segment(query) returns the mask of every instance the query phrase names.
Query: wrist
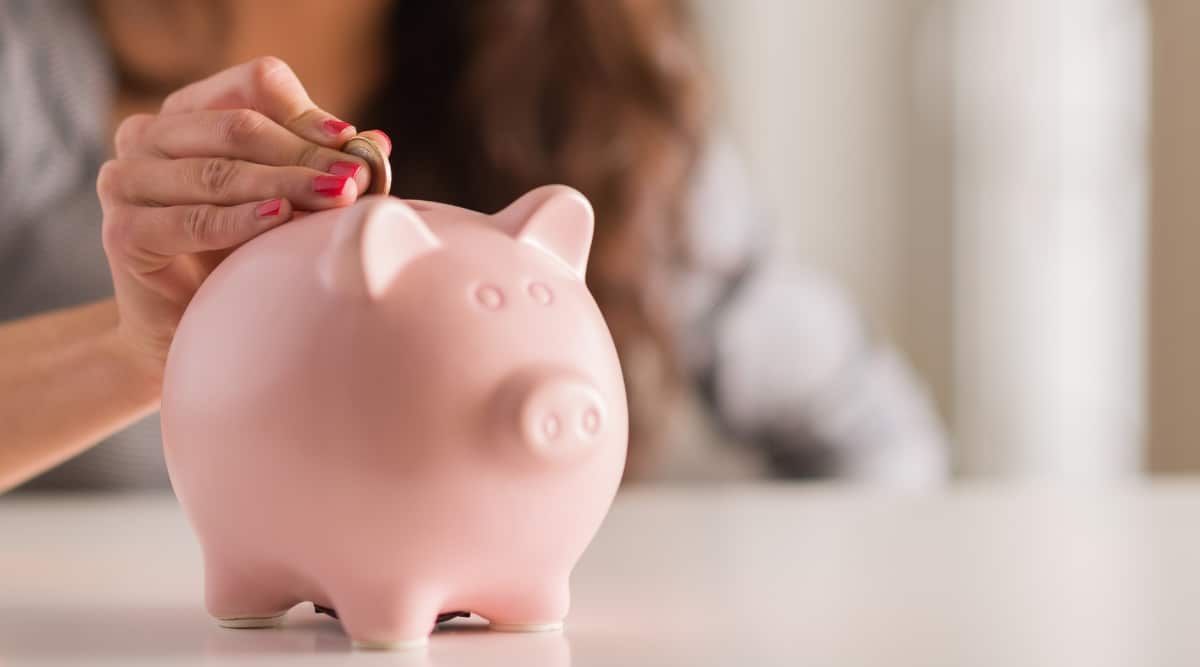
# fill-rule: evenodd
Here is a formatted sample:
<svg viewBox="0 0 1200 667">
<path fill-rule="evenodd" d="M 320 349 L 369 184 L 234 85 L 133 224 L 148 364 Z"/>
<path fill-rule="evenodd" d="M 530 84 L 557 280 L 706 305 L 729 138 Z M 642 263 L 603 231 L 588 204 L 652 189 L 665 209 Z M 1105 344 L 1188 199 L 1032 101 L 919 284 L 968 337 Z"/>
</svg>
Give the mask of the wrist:
<svg viewBox="0 0 1200 667">
<path fill-rule="evenodd" d="M 159 353 L 142 343 L 138 343 L 136 338 L 130 335 L 118 324 L 105 332 L 101 344 L 115 365 L 115 372 L 119 374 L 119 382 L 137 395 L 156 399 L 160 396 L 165 362 L 165 353 Z"/>
</svg>

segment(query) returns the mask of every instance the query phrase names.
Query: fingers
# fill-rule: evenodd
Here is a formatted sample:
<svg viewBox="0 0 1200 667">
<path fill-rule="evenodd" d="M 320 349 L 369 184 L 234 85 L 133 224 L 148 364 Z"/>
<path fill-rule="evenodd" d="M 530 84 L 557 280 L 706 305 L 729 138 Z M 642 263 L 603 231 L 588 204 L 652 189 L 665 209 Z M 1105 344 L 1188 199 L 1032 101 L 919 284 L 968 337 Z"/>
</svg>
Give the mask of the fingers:
<svg viewBox="0 0 1200 667">
<path fill-rule="evenodd" d="M 280 59 L 272 57 L 262 57 L 225 70 L 208 78 L 185 87 L 167 97 L 162 106 L 162 114 L 186 113 L 202 110 L 246 108 L 257 111 L 308 141 L 330 148 L 337 148 L 356 133 L 353 127 L 316 106 L 290 67 Z"/>
<path fill-rule="evenodd" d="M 227 207 L 208 205 L 195 205 L 160 207 L 131 207 L 104 217 L 103 242 L 108 255 L 123 257 L 125 263 L 134 262 L 133 268 L 140 272 L 150 272 L 165 266 L 173 256 L 235 247 L 291 218 L 293 209 L 287 200 L 272 199 Z"/>
<path fill-rule="evenodd" d="M 148 129 L 156 120 L 157 116 L 150 114 L 135 114 L 125 117 L 118 126 L 114 138 L 114 145 L 116 156 L 121 157 L 143 151 L 141 145 L 142 139 Z"/>
<path fill-rule="evenodd" d="M 219 111 L 202 111 L 173 115 L 147 116 L 132 116 L 118 127 L 116 142 L 119 157 L 149 156 L 175 158 L 219 156 L 274 166 L 302 166 L 328 173 L 338 164 L 352 163 L 365 167 L 352 174 L 360 191 L 365 191 L 370 181 L 370 173 L 361 159 L 305 140 L 258 112 L 246 109 Z"/>
<path fill-rule="evenodd" d="M 356 171 L 364 171 L 357 164 L 345 162 L 343 171 L 334 166 L 335 173 L 327 173 L 304 167 L 273 167 L 251 162 L 221 158 L 188 158 L 169 160 L 146 158 L 130 158 L 117 161 L 111 169 L 116 171 L 111 193 L 117 200 L 134 205 L 150 205 L 212 204 L 226 206 L 270 198 L 285 198 L 300 209 L 313 211 L 349 205 L 355 201 L 359 192 L 354 178 Z"/>
</svg>

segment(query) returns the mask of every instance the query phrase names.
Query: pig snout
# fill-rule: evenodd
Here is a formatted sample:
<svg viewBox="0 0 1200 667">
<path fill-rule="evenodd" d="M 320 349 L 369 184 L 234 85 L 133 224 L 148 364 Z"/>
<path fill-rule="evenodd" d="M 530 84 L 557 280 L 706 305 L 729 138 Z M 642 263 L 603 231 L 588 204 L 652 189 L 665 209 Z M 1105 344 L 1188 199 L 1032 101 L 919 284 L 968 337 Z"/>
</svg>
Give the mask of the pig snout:
<svg viewBox="0 0 1200 667">
<path fill-rule="evenodd" d="M 569 373 L 550 372 L 527 374 L 519 398 L 518 426 L 521 439 L 527 446 L 551 456 L 584 449 L 596 441 L 605 430 L 607 418 L 605 402 L 597 389 L 587 381 Z"/>
</svg>

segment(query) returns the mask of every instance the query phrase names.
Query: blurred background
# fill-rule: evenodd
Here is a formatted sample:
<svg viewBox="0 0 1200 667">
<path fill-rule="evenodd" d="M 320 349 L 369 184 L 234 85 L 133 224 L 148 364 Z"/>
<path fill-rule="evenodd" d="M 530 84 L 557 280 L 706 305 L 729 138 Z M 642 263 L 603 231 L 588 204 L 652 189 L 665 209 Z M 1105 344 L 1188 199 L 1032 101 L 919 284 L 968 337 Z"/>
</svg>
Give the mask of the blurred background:
<svg viewBox="0 0 1200 667">
<path fill-rule="evenodd" d="M 1197 168 L 1200 164 L 1200 101 L 1192 74 L 1200 53 L 1200 5 L 1189 0 L 805 0 L 801 2 L 695 0 L 720 84 L 724 117 L 748 163 L 756 189 L 797 257 L 840 278 L 875 325 L 903 349 L 929 385 L 952 436 L 956 475 L 1100 480 L 1200 470 L 1200 412 L 1193 406 L 1200 378 L 1200 308 L 1193 289 L 1200 281 Z"/>
<path fill-rule="evenodd" d="M 795 265 L 833 277 L 865 315 L 871 336 L 848 327 L 795 324 L 797 320 L 839 319 L 818 286 L 794 309 L 782 288 L 746 328 L 760 336 L 729 337 L 729 347 L 762 347 L 759 366 L 726 382 L 770 407 L 749 410 L 742 432 L 759 437 L 762 452 L 728 446 L 720 421 L 746 417 L 730 399 L 716 418 L 706 408 L 704 377 L 693 385 L 660 468 L 647 477 L 683 480 L 761 477 L 779 444 L 779 425 L 810 420 L 786 434 L 796 453 L 787 477 L 869 476 L 869 465 L 811 466 L 803 446 L 826 439 L 854 455 L 910 447 L 907 455 L 940 479 L 941 432 L 924 418 L 924 386 L 948 432 L 950 466 L 955 477 L 1109 481 L 1159 474 L 1200 472 L 1200 412 L 1191 406 L 1200 384 L 1200 309 L 1191 287 L 1200 281 L 1200 227 L 1191 220 L 1200 209 L 1200 189 L 1191 182 L 1200 167 L 1200 101 L 1191 76 L 1200 55 L 1200 3 L 1179 0 L 681 0 L 694 12 L 717 93 L 720 139 L 730 139 L 746 169 L 752 205 L 736 210 L 743 224 L 761 209 Z M 270 29 L 291 14 L 320 17 L 321 3 L 222 4 L 241 20 L 223 52 L 206 61 L 200 48 L 151 37 L 170 32 L 138 25 L 138 8 L 163 16 L 212 13 L 212 4 L 155 2 L 35 3 L 0 0 L 1 19 L 27 18 L 50 6 L 95 39 L 91 8 L 108 7 L 109 23 L 129 24 L 106 39 L 136 54 L 119 77 L 97 65 L 96 78 L 112 76 L 118 87 L 140 80 L 137 62 L 159 63 L 160 51 L 193 60 L 200 73 L 278 50 L 306 80 L 321 52 Z M 80 226 L 43 225 L 43 211 L 20 223 L 45 234 L 45 247 L 72 245 L 87 262 L 41 258 L 46 273 L 78 281 L 58 302 L 41 298 L 45 279 L 33 271 L 5 286 L 13 295 L 0 320 L 107 296 L 108 271 L 99 250 L 97 212 L 77 212 Z M 139 461 L 150 471 L 128 477 L 165 485 L 154 418 L 127 434 L 124 456 L 87 452 L 84 472 L 130 470 Z M 406 19 L 429 14 L 441 30 L 486 5 L 392 5 L 391 37 L 423 35 L 439 46 L 445 36 Z M 652 26 L 653 4 L 530 3 L 534 15 L 617 16 Z M 851 389 L 829 380 L 817 401 L 782 400 L 772 382 L 872 365 Z M 46 47 L 12 27 L 10 67 L 34 86 L 37 78 L 18 68 Z M 465 204 L 483 210 L 511 193 L 458 176 Z M 81 39 L 54 44 L 54 52 L 94 64 L 109 50 Z M 662 52 L 636 53 L 648 62 L 662 61 L 675 31 L 673 19 L 657 26 Z M 383 111 L 404 106 L 388 95 L 415 87 L 397 73 L 394 91 L 371 98 Z M 918 383 L 894 369 L 889 343 L 912 363 Z M 94 206 L 94 175 L 67 186 Z M 58 69 L 65 97 L 82 97 L 66 66 Z M 800 368 L 813 340 L 811 357 L 838 357 L 825 368 Z M 538 55 L 520 47 L 513 71 L 526 71 Z M 431 142 L 408 117 L 380 116 Z M 515 5 L 494 4 L 479 16 L 519 15 Z M 475 180 L 493 186 L 506 167 L 492 165 Z M 714 191 L 732 201 L 744 193 L 719 182 Z M 739 375 L 722 367 L 697 373 L 708 378 Z M 397 174 L 423 174 L 422 164 L 398 165 Z M 632 400 L 647 412 L 659 410 L 657 400 Z M 499 42 L 515 33 L 497 28 L 488 38 Z M 29 118 L 45 115 L 31 95 Z M 152 109 L 162 101 L 136 89 Z M 718 277 L 740 287 L 734 270 Z M 784 388 L 801 397 L 803 380 Z M 427 192 L 402 182 L 398 192 Z M 603 44 L 635 44 L 627 35 Z M 534 113 L 516 106 L 518 120 Z M 760 231 L 745 223 L 742 237 Z M 393 58 L 412 57 L 397 46 Z"/>
</svg>

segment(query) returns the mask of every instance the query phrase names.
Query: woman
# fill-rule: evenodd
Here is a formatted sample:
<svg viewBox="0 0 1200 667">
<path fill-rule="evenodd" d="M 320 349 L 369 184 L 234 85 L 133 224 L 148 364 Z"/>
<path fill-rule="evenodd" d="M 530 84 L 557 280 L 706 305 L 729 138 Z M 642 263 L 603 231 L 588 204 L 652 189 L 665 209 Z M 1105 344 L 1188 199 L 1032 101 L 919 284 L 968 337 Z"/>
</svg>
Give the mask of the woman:
<svg viewBox="0 0 1200 667">
<path fill-rule="evenodd" d="M 75 3 L 5 0 L 0 6 L 0 114 L 10 122 L 0 128 L 0 320 L 11 320 L 0 329 L 0 423 L 16 424 L 0 443 L 0 489 L 80 451 L 154 409 L 167 345 L 186 301 L 224 252 L 300 212 L 350 204 L 369 176 L 356 161 L 333 150 L 355 132 L 342 117 L 380 128 L 393 140 L 394 194 L 493 211 L 535 186 L 558 181 L 579 188 L 595 205 L 598 225 L 588 279 L 621 351 L 631 402 L 631 473 L 651 476 L 666 447 L 668 405 L 691 384 L 729 434 L 754 447 L 777 476 L 842 476 L 914 485 L 944 476 L 946 455 L 938 422 L 909 370 L 888 347 L 871 340 L 857 315 L 833 287 L 773 256 L 731 152 L 713 136 L 701 73 L 680 2 L 557 0 L 404 2 L 374 1 L 265 3 L 134 0 L 95 0 L 89 12 Z M 165 484 L 155 420 L 148 419 L 38 479 L 34 485 L 127 487 Z M 110 263 L 116 303 L 104 300 L 110 285 L 102 245 Z"/>
</svg>

